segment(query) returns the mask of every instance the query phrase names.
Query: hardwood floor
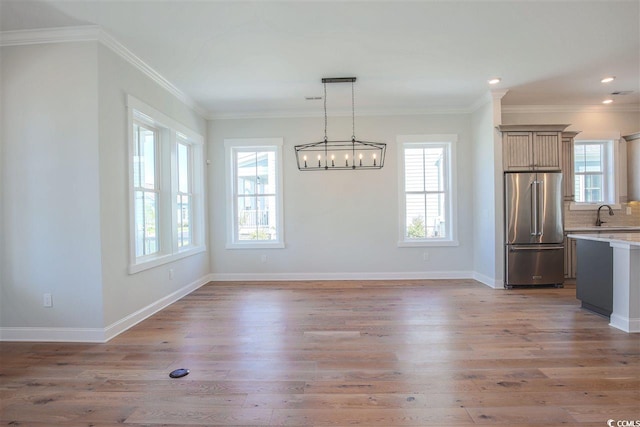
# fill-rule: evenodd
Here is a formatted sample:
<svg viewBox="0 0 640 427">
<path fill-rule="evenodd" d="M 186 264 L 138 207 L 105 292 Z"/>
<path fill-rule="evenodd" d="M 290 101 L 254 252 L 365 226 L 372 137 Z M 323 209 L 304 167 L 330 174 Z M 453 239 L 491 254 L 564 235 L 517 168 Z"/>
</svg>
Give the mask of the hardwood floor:
<svg viewBox="0 0 640 427">
<path fill-rule="evenodd" d="M 608 420 L 640 420 L 640 334 L 627 334 L 608 326 L 608 320 L 579 308 L 574 288 L 494 290 L 473 281 L 439 281 L 210 283 L 106 344 L 0 343 L 0 425 L 44 426 L 183 425 L 234 426 L 466 426 L 470 425 L 547 426 L 559 425 L 606 426 Z M 169 371 L 182 367 L 190 369 L 190 375 L 179 379 L 168 378 Z"/>
</svg>

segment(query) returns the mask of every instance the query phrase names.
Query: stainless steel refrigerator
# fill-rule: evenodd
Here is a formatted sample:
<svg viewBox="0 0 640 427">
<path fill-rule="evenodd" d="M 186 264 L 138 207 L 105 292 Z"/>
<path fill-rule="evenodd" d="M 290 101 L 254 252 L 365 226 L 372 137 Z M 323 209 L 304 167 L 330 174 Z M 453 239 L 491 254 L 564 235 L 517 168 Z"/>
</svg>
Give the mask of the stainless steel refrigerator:
<svg viewBox="0 0 640 427">
<path fill-rule="evenodd" d="M 505 180 L 505 288 L 523 285 L 551 285 L 562 286 L 564 278 L 563 213 L 562 172 L 506 172 Z"/>
</svg>

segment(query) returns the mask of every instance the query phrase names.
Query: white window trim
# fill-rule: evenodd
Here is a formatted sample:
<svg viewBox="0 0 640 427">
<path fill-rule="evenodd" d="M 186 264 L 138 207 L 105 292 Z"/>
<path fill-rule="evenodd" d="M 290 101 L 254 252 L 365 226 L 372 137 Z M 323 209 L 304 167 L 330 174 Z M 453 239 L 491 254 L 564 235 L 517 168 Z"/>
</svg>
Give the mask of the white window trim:
<svg viewBox="0 0 640 427">
<path fill-rule="evenodd" d="M 456 149 L 458 138 L 458 134 L 427 134 L 423 135 L 398 135 L 396 139 L 398 150 L 399 177 L 398 181 L 399 207 L 398 217 L 399 231 L 399 236 L 398 247 L 426 247 L 449 246 L 459 246 L 458 236 L 457 215 L 457 166 Z M 441 144 L 447 145 L 449 150 L 449 160 L 448 174 L 449 190 L 447 212 L 449 212 L 448 238 L 407 239 L 405 235 L 406 225 L 406 207 L 404 153 L 405 145 L 410 143 Z"/>
<path fill-rule="evenodd" d="M 133 274 L 206 251 L 205 231 L 204 190 L 204 138 L 195 132 L 131 95 L 127 95 L 127 116 L 129 184 L 129 274 Z M 146 123 L 159 129 L 160 141 L 158 145 L 160 192 L 161 196 L 158 206 L 159 226 L 161 236 L 159 252 L 141 257 L 135 256 L 135 219 L 134 196 L 133 127 L 134 121 Z M 175 151 L 177 144 L 176 132 L 181 133 L 193 148 L 193 206 L 192 244 L 182 248 L 177 247 L 176 214 L 177 204 L 174 195 L 177 190 L 177 178 L 163 171 L 176 171 L 176 156 Z"/>
<path fill-rule="evenodd" d="M 196 162 L 195 146 L 185 137 L 182 135 L 176 139 L 175 149 L 172 149 L 172 155 L 175 156 L 175 168 L 172 169 L 177 172 L 173 178 L 172 186 L 175 188 L 175 193 L 172 198 L 172 203 L 176 205 L 171 210 L 176 216 L 173 223 L 177 224 L 178 217 L 177 201 L 175 196 L 187 196 L 189 199 L 189 222 L 191 239 L 189 244 L 185 246 L 179 246 L 179 251 L 184 251 L 189 249 L 194 246 L 193 234 L 194 216 L 194 201 L 196 198 L 194 195 L 194 189 L 196 185 L 194 170 Z M 187 157 L 188 169 L 188 188 L 186 193 L 180 191 L 179 186 L 179 175 L 180 171 L 177 152 L 179 145 L 183 145 L 187 147 L 188 159 Z M 180 239 L 177 227 L 172 230 L 174 234 L 174 238 L 178 245 Z"/>
<path fill-rule="evenodd" d="M 613 187 L 608 190 L 608 194 L 612 194 L 612 199 L 606 200 L 602 202 L 593 203 L 587 202 L 578 202 L 572 201 L 568 208 L 573 211 L 586 211 L 594 210 L 604 204 L 611 206 L 615 210 L 622 210 L 622 204 L 620 203 L 621 183 L 620 146 L 620 136 L 619 132 L 609 132 L 604 134 L 593 134 L 587 133 L 574 140 L 574 143 L 599 142 L 608 142 L 607 150 L 608 150 L 607 156 L 611 156 L 611 163 L 604 165 L 608 184 Z M 613 163 L 613 169 L 610 168 Z M 572 154 L 574 149 L 572 146 Z"/>
<path fill-rule="evenodd" d="M 224 139 L 225 151 L 225 167 L 227 179 L 226 186 L 226 197 L 227 213 L 226 232 L 227 236 L 226 249 L 280 249 L 285 247 L 284 228 L 283 193 L 283 165 L 282 156 L 283 138 L 243 138 L 239 139 Z M 240 241 L 235 238 L 236 205 L 234 199 L 235 178 L 233 153 L 235 148 L 254 148 L 259 149 L 267 147 L 274 148 L 277 163 L 276 174 L 276 203 L 277 213 L 276 226 L 278 230 L 278 240 L 274 241 L 259 241 L 255 240 L 247 241 Z"/>
</svg>

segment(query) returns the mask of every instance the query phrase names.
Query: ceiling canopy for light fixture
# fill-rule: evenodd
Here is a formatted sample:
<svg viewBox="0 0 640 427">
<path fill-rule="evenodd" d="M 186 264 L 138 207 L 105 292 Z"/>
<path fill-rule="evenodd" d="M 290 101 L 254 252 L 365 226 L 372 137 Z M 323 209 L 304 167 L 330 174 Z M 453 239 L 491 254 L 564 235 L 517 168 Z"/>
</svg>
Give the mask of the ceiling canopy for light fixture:
<svg viewBox="0 0 640 427">
<path fill-rule="evenodd" d="M 324 140 L 295 146 L 295 150 L 298 169 L 302 171 L 339 170 L 379 169 L 383 167 L 386 150 L 386 143 L 362 141 L 356 139 L 355 130 L 354 83 L 357 77 L 340 77 L 338 78 L 323 78 L 322 82 L 324 86 Z M 329 141 L 327 137 L 327 83 L 351 83 L 352 99 L 352 135 L 350 140 Z"/>
</svg>

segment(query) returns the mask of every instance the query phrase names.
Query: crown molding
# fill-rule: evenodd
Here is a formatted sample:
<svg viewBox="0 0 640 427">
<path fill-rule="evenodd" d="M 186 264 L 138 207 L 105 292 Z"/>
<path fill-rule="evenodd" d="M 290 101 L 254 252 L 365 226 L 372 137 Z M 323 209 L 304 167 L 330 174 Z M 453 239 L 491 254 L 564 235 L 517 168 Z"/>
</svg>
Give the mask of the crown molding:
<svg viewBox="0 0 640 427">
<path fill-rule="evenodd" d="M 207 120 L 256 119 L 324 117 L 322 112 L 306 112 L 297 110 L 261 112 L 237 112 L 219 113 L 211 112 L 201 107 L 195 100 L 179 89 L 98 25 L 7 31 L 0 31 L 0 47 L 72 42 L 97 41 L 114 52 L 193 110 Z M 502 105 L 501 111 L 505 114 L 528 113 L 593 113 L 616 112 L 640 112 L 640 104 L 608 105 Z M 418 109 L 371 110 L 358 112 L 358 116 L 400 116 L 425 115 L 469 114 L 493 100 L 502 99 L 508 90 L 493 90 L 486 93 L 471 105 L 464 107 L 438 107 Z M 350 110 L 331 112 L 333 117 L 350 117 L 352 113 Z"/>
<path fill-rule="evenodd" d="M 472 104 L 471 104 L 469 108 L 469 112 L 474 112 L 485 105 L 496 101 L 500 101 L 506 94 L 509 90 L 492 90 L 486 92 Z"/>
<path fill-rule="evenodd" d="M 320 118 L 324 117 L 323 111 L 315 112 L 292 110 L 282 110 L 278 111 L 265 112 L 261 111 L 249 113 L 244 112 L 214 113 L 205 117 L 210 120 L 258 119 L 295 118 Z M 433 115 L 464 114 L 468 114 L 472 112 L 470 108 L 440 107 L 436 107 L 425 109 L 400 109 L 378 110 L 364 110 L 356 112 L 356 118 L 361 117 L 392 116 Z M 352 110 L 333 110 L 328 117 L 352 117 Z"/>
<path fill-rule="evenodd" d="M 177 98 L 182 102 L 194 110 L 204 118 L 208 117 L 208 111 L 201 107 L 190 97 L 175 86 L 168 80 L 113 37 L 103 30 L 100 30 L 98 41 L 128 62 L 148 77 Z"/>
<path fill-rule="evenodd" d="M 623 112 L 640 112 L 640 105 L 636 104 L 608 105 L 506 105 L 502 104 L 502 113 L 587 113 Z"/>
<path fill-rule="evenodd" d="M 96 25 L 88 25 L 86 26 L 64 27 L 26 30 L 4 31 L 0 31 L 0 46 L 14 46 L 38 44 L 89 41 L 95 41 L 99 39 L 100 27 Z"/>
<path fill-rule="evenodd" d="M 179 100 L 205 118 L 210 114 L 200 106 L 190 97 L 175 86 L 149 65 L 109 34 L 97 25 L 82 26 L 51 28 L 43 29 L 8 31 L 0 31 L 0 47 L 7 46 L 19 46 L 39 44 L 91 41 L 96 41 L 108 48 L 125 60 Z"/>
</svg>

